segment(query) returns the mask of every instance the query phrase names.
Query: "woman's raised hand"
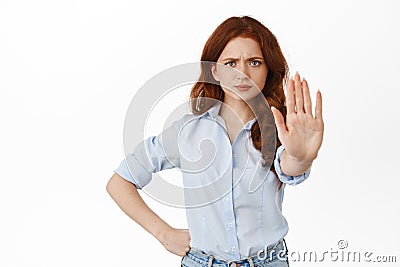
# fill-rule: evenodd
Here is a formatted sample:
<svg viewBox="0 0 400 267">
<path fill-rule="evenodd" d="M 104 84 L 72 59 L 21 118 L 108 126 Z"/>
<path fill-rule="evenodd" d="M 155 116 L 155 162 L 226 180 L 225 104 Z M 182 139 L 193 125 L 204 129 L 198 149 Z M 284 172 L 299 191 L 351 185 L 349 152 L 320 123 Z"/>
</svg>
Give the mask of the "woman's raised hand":
<svg viewBox="0 0 400 267">
<path fill-rule="evenodd" d="M 312 108 L 312 104 L 308 85 L 306 79 L 300 80 L 300 76 L 297 72 L 294 79 L 289 79 L 287 86 L 286 98 L 287 114 L 285 123 L 283 116 L 280 111 L 273 107 L 272 110 L 277 128 L 278 132 L 278 136 L 286 151 L 291 160 L 300 163 L 308 163 L 313 161 L 317 156 L 323 140 L 324 125 L 322 117 L 322 96 L 320 91 L 318 90 L 316 98 L 315 115 L 313 115 Z"/>
</svg>

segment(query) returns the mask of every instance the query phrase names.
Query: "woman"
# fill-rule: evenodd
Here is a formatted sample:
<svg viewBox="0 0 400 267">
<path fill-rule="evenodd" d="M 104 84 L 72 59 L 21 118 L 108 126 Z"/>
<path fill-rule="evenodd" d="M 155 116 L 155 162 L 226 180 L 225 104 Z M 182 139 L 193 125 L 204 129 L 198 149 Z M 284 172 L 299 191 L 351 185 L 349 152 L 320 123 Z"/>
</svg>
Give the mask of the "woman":
<svg viewBox="0 0 400 267">
<path fill-rule="evenodd" d="M 282 86 L 286 80 L 288 68 L 276 38 L 266 27 L 252 17 L 230 17 L 219 25 L 206 43 L 202 55 L 202 72 L 198 81 L 193 87 L 190 94 L 192 114 L 187 114 L 162 133 L 167 139 L 169 149 L 164 149 L 162 134 L 145 139 L 119 166 L 107 185 L 107 190 L 123 211 L 161 242 L 168 251 L 183 257 L 181 266 L 288 266 L 287 250 L 284 238 L 288 230 L 288 225 L 282 213 L 283 192 L 286 184 L 294 185 L 302 182 L 308 177 L 313 160 L 316 158 L 323 139 L 322 98 L 318 90 L 314 117 L 307 81 L 296 74 L 294 78 L 287 81 L 286 100 Z M 174 229 L 149 209 L 137 192 L 151 181 L 151 173 L 178 166 L 182 170 L 187 210 L 188 230 Z M 212 159 L 198 149 L 204 140 L 211 140 Z M 270 122 L 273 114 L 279 139 L 275 142 L 275 125 Z M 198 157 L 207 159 L 205 165 Z M 271 106 L 271 110 L 259 98 Z"/>
</svg>

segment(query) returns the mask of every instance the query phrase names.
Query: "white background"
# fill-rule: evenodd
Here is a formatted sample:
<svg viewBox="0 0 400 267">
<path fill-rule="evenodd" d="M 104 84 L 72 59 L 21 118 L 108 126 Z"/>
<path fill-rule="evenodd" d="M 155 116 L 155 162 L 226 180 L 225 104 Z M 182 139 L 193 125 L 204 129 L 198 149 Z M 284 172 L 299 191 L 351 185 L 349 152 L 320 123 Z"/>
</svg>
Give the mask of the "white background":
<svg viewBox="0 0 400 267">
<path fill-rule="evenodd" d="M 398 118 L 400 52 L 398 3 L 394 1 L 200 1 L 194 3 L 187 1 L 92 1 L 86 0 L 64 1 L 3 1 L 0 5 L 0 114 L 1 121 L 0 158 L 1 169 L 0 204 L 0 266 L 179 266 L 180 258 L 166 251 L 157 240 L 139 227 L 123 213 L 106 193 L 106 183 L 123 158 L 122 137 L 125 113 L 134 94 L 149 78 L 170 67 L 199 60 L 205 40 L 224 19 L 236 15 L 250 15 L 264 23 L 277 36 L 293 74 L 297 70 L 308 79 L 313 94 L 320 88 L 323 94 L 326 131 L 322 148 L 308 181 L 300 185 L 286 188 L 283 210 L 291 228 L 286 238 L 290 251 L 337 251 L 337 242 L 342 239 L 349 243 L 348 251 L 372 252 L 376 255 L 396 255 L 400 262 L 399 227 L 400 178 L 398 174 L 399 129 Z M 185 211 L 160 205 L 143 194 L 144 198 L 157 213 L 174 227 L 186 228 Z M 291 262 L 291 266 L 343 266 L 344 263 L 326 261 L 320 264 Z M 382 266 L 371 263 L 367 266 Z"/>
</svg>

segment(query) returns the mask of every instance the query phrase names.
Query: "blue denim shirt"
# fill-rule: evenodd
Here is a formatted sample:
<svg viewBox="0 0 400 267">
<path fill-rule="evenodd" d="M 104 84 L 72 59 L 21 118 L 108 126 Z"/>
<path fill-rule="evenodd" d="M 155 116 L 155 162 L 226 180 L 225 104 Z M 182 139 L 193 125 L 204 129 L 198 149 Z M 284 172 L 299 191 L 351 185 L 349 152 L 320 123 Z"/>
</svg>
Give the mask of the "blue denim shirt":
<svg viewBox="0 0 400 267">
<path fill-rule="evenodd" d="M 248 121 L 238 133 L 232 145 L 227 134 L 225 122 L 219 114 L 221 104 L 217 103 L 206 112 L 200 115 L 186 114 L 157 136 L 152 136 L 139 143 L 120 165 L 115 172 L 141 189 L 152 181 L 152 173 L 176 167 L 182 171 L 186 207 L 187 221 L 191 239 L 191 247 L 201 250 L 208 254 L 228 260 L 238 260 L 254 255 L 260 250 L 276 243 L 286 235 L 288 230 L 288 224 L 282 213 L 282 203 L 286 184 L 295 185 L 304 181 L 309 176 L 310 171 L 298 176 L 289 176 L 284 174 L 280 167 L 280 156 L 284 148 L 280 146 L 277 151 L 274 164 L 279 180 L 283 182 L 283 186 L 278 190 L 279 183 L 275 174 L 268 169 L 261 166 L 261 153 L 251 144 L 250 131 L 255 119 Z"/>
</svg>

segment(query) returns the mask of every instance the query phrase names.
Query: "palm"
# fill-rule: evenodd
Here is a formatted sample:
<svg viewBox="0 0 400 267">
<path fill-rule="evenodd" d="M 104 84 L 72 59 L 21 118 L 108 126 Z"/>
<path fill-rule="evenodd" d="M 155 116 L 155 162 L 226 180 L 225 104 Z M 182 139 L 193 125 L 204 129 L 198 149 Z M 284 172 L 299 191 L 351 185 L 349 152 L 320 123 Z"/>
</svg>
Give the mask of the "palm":
<svg viewBox="0 0 400 267">
<path fill-rule="evenodd" d="M 318 90 L 315 111 L 315 116 L 313 115 L 311 99 L 307 82 L 303 78 L 303 81 L 300 81 L 300 77 L 297 73 L 294 80 L 290 79 L 287 88 L 287 108 L 286 125 L 282 115 L 277 109 L 273 109 L 273 113 L 278 131 L 278 135 L 280 140 L 288 154 L 300 161 L 311 161 L 317 157 L 318 151 L 322 143 L 324 128 L 324 124 L 322 118 L 322 97 L 320 92 Z"/>
</svg>

